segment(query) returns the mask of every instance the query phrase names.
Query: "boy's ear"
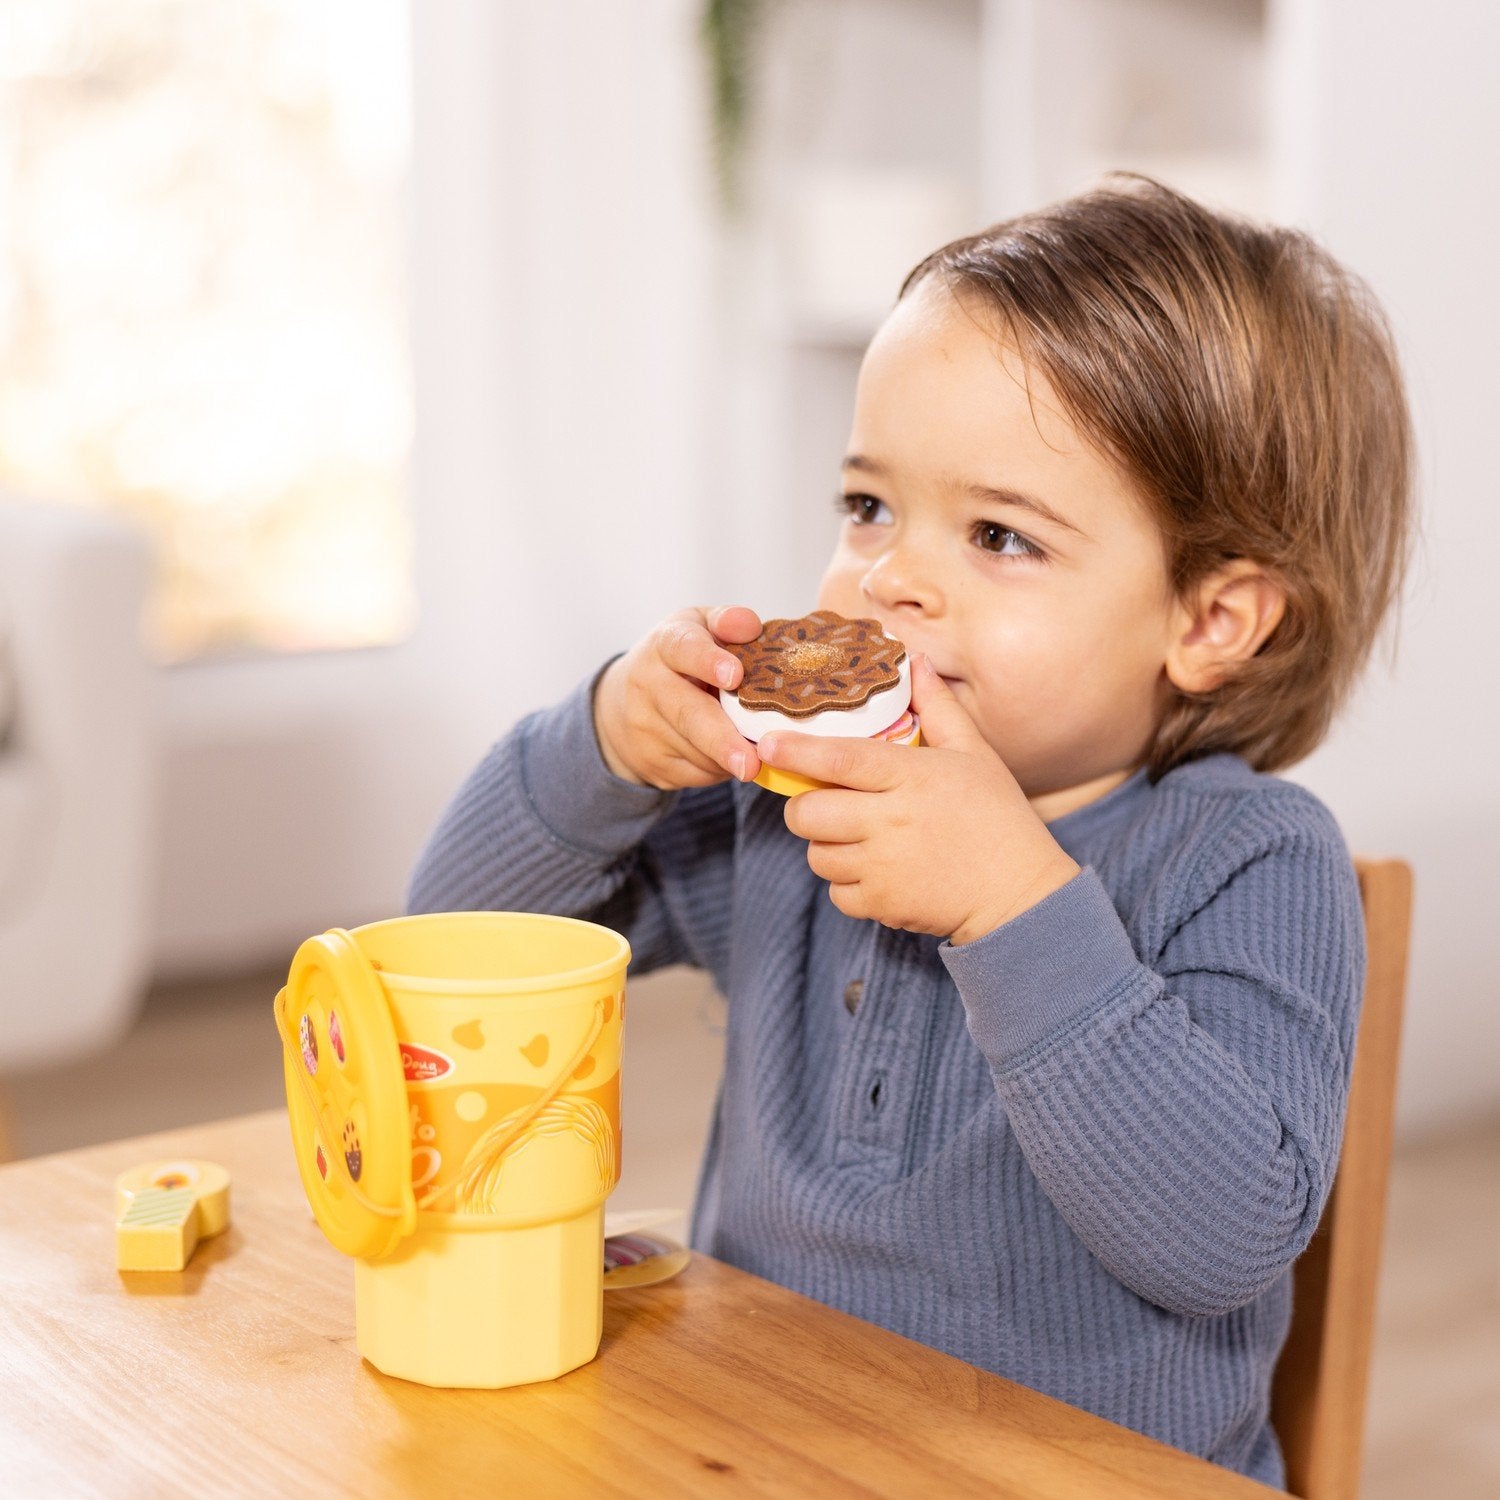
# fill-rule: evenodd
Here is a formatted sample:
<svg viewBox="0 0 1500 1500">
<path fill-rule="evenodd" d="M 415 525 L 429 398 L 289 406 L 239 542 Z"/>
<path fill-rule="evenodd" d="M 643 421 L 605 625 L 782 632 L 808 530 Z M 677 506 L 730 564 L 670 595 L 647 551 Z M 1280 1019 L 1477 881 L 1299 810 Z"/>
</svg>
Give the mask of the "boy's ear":
<svg viewBox="0 0 1500 1500">
<path fill-rule="evenodd" d="M 1202 693 L 1215 689 L 1233 673 L 1234 667 L 1254 656 L 1285 614 L 1286 590 L 1274 576 L 1249 559 L 1234 559 L 1198 582 L 1181 602 L 1165 665 L 1166 674 L 1174 686 L 1185 693 Z"/>
</svg>

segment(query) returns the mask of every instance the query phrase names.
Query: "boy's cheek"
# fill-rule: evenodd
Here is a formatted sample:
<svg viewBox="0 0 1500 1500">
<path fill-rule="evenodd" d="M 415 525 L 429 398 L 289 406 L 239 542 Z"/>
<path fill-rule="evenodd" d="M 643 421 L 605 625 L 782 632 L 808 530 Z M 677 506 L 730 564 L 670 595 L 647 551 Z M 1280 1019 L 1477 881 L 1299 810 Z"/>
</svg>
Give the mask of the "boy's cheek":
<svg viewBox="0 0 1500 1500">
<path fill-rule="evenodd" d="M 849 569 L 841 545 L 837 547 L 819 583 L 815 599 L 816 609 L 831 609 L 851 619 L 867 612 L 859 607 L 859 593 L 858 586 Z"/>
<path fill-rule="evenodd" d="M 955 691 L 954 695 L 969 718 L 986 748 L 1009 768 L 1007 752 L 1007 741 L 1013 741 L 1014 734 L 1007 735 L 1003 733 L 1004 723 L 996 720 L 994 714 L 986 714 L 982 705 L 975 701 L 971 693 L 960 693 Z M 923 744 L 918 753 L 935 748 L 928 738 L 927 729 L 923 726 Z M 927 770 L 932 763 L 925 761 L 913 763 Z"/>
</svg>

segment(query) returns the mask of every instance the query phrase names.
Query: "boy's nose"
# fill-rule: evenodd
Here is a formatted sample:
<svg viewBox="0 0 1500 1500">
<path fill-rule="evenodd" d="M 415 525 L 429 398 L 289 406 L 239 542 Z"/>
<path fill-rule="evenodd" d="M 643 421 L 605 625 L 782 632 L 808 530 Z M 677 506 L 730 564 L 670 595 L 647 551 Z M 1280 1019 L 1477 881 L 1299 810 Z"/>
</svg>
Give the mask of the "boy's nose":
<svg viewBox="0 0 1500 1500">
<path fill-rule="evenodd" d="M 889 614 L 907 612 L 938 613 L 942 606 L 942 592 L 932 566 L 907 548 L 891 548 L 880 555 L 866 571 L 861 581 L 862 594 L 874 605 Z"/>
</svg>

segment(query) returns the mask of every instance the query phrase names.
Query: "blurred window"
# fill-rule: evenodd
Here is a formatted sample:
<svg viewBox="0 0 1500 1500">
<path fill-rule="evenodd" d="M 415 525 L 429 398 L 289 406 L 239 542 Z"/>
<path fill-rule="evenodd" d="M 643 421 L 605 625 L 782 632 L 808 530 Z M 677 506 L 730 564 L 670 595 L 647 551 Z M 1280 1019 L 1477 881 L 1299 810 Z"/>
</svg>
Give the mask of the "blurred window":
<svg viewBox="0 0 1500 1500">
<path fill-rule="evenodd" d="M 0 58 L 0 485 L 19 494 L 61 496 L 135 515 L 157 537 L 161 569 L 151 625 L 156 650 L 169 661 L 223 651 L 328 649 L 393 641 L 409 627 L 412 608 L 406 487 L 412 399 L 405 302 L 404 184 L 409 154 L 408 0 L 5 0 Z"/>
</svg>

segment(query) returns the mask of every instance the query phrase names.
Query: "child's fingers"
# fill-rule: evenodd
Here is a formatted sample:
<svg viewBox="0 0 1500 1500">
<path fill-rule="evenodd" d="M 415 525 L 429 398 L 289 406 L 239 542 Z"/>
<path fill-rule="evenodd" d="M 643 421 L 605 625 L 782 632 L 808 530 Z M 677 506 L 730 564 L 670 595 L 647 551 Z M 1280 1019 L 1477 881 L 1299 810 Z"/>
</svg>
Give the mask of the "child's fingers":
<svg viewBox="0 0 1500 1500">
<path fill-rule="evenodd" d="M 739 660 L 720 645 L 709 628 L 705 611 L 689 610 L 673 616 L 659 628 L 657 647 L 661 660 L 676 673 L 716 688 L 732 688 L 740 677 L 741 670 Z"/>
<path fill-rule="evenodd" d="M 665 789 L 681 789 L 716 785 L 727 779 L 724 769 L 706 758 L 684 749 L 683 753 L 667 752 L 659 762 L 660 779 L 651 783 Z"/>
<path fill-rule="evenodd" d="M 761 759 L 771 766 L 793 772 L 840 787 L 869 792 L 889 790 L 899 783 L 905 767 L 901 758 L 911 752 L 910 748 L 869 739 L 823 737 L 788 731 L 777 730 L 763 738 L 757 747 Z"/>
<path fill-rule="evenodd" d="M 680 743 L 678 754 L 702 758 L 728 774 L 742 780 L 752 778 L 760 767 L 755 747 L 739 734 L 715 698 L 681 681 L 669 685 L 660 706 L 664 719 Z"/>
<path fill-rule="evenodd" d="M 808 865 L 814 874 L 836 886 L 857 884 L 864 871 L 865 860 L 860 845 L 815 842 L 809 844 L 807 854 Z"/>
<path fill-rule="evenodd" d="M 784 822 L 789 831 L 811 843 L 846 844 L 862 840 L 869 832 L 869 798 L 838 787 L 803 792 L 788 799 L 784 811 Z"/>
<path fill-rule="evenodd" d="M 862 884 L 858 881 L 841 882 L 829 881 L 829 897 L 835 907 L 845 915 L 862 920 L 872 917 Z"/>
<path fill-rule="evenodd" d="M 952 690 L 936 672 L 926 654 L 918 654 L 912 665 L 911 678 L 912 695 L 911 706 L 921 724 L 923 741 L 930 747 L 948 747 L 960 749 L 976 749 L 986 744 L 972 718 Z"/>
<path fill-rule="evenodd" d="M 706 622 L 711 632 L 720 640 L 743 644 L 755 639 L 762 632 L 762 622 L 754 610 L 743 606 L 721 606 L 711 608 L 705 611 Z"/>
<path fill-rule="evenodd" d="M 726 767 L 684 735 L 671 723 L 664 718 L 658 717 L 652 739 L 654 743 L 651 760 L 654 773 L 653 784 L 665 787 L 680 787 L 709 785 L 722 781 L 726 774 Z"/>
</svg>

